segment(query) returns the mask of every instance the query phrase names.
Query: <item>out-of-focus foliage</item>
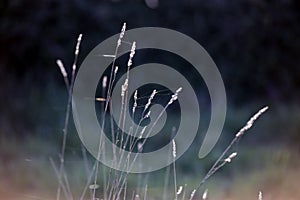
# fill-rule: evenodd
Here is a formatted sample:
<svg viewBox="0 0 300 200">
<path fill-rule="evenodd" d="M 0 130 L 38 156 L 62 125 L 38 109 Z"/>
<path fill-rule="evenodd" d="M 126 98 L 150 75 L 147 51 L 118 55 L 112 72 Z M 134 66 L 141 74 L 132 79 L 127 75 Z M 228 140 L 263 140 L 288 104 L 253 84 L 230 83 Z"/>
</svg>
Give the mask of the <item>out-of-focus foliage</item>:
<svg viewBox="0 0 300 200">
<path fill-rule="evenodd" d="M 5 68 L 21 74 L 33 70 L 41 71 L 36 78 L 43 79 L 41 73 L 45 75 L 49 68 L 53 68 L 55 58 L 59 57 L 70 60 L 72 55 L 70 51 L 74 46 L 74 42 L 78 33 L 84 33 L 85 54 L 99 42 L 119 30 L 120 26 L 124 21 L 128 22 L 130 28 L 146 26 L 159 26 L 171 28 L 190 35 L 202 44 L 210 53 L 220 68 L 228 89 L 232 89 L 232 94 L 236 94 L 236 100 L 245 98 L 243 94 L 251 94 L 260 95 L 278 100 L 285 100 L 295 96 L 300 84 L 298 77 L 300 70 L 300 38 L 299 18 L 300 12 L 299 1 L 293 0 L 260 1 L 256 0 L 236 1 L 222 1 L 218 0 L 206 1 L 191 0 L 187 1 L 176 0 L 168 1 L 160 1 L 155 9 L 148 8 L 146 2 L 137 0 L 125 1 L 118 1 L 44 0 L 39 1 L 29 0 L 12 0 L 1 3 L 1 18 L 0 29 L 1 55 L 0 60 L 2 73 Z M 146 1 L 150 6 L 152 1 Z"/>
</svg>

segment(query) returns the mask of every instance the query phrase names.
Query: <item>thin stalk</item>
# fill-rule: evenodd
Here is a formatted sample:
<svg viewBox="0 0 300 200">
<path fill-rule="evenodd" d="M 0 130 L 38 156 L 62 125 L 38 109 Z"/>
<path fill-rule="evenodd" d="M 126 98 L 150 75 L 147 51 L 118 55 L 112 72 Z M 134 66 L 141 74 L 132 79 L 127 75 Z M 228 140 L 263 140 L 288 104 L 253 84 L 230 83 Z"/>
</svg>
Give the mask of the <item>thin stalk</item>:
<svg viewBox="0 0 300 200">
<path fill-rule="evenodd" d="M 66 188 L 64 184 L 57 168 L 52 158 L 49 158 L 51 165 L 54 170 L 58 180 L 61 188 L 62 188 L 63 191 L 65 196 L 68 198 L 69 195 Z"/>
<path fill-rule="evenodd" d="M 113 79 L 112 79 L 115 69 L 115 64 L 118 52 L 119 47 L 121 44 L 121 40 L 123 37 L 125 32 L 126 24 L 125 22 L 119 37 L 118 43 L 115 49 L 114 58 L 113 58 L 111 74 L 110 75 L 108 89 L 107 94 L 105 107 L 104 112 L 104 116 L 105 116 L 108 109 L 109 104 L 110 106 L 110 101 L 113 84 Z M 96 166 L 94 180 L 94 185 L 96 185 L 97 181 L 99 168 L 99 164 L 100 154 L 102 146 L 102 134 L 104 127 L 105 121 L 105 117 L 103 117 L 102 122 L 100 137 L 99 142 L 97 159 L 96 160 Z M 93 193 L 93 200 L 95 199 L 96 189 L 97 188 L 94 188 Z"/>
<path fill-rule="evenodd" d="M 257 113 L 250 118 L 244 127 L 243 127 L 238 131 L 233 139 L 227 147 L 213 165 L 205 176 L 200 182 L 198 186 L 195 190 L 195 192 L 200 189 L 201 186 L 217 171 L 224 166 L 227 162 L 226 160 L 223 160 L 225 156 L 232 147 L 245 133 L 248 130 L 252 127 L 254 123 L 264 112 L 268 110 L 268 107 L 266 106 L 258 111 Z"/>
<path fill-rule="evenodd" d="M 59 176 L 62 177 L 64 169 L 65 155 L 66 142 L 67 138 L 68 130 L 68 126 L 69 122 L 71 105 L 72 101 L 72 93 L 74 85 L 76 69 L 77 62 L 79 53 L 79 49 L 82 37 L 82 34 L 80 34 L 78 38 L 75 51 L 75 55 L 72 67 L 72 70 L 71 81 L 69 85 L 65 78 L 67 88 L 69 88 L 68 95 L 67 107 L 66 111 L 65 120 L 63 131 L 63 136 L 61 152 L 60 157 L 60 163 Z M 60 200 L 61 188 L 60 183 L 57 189 L 57 200 Z"/>
</svg>

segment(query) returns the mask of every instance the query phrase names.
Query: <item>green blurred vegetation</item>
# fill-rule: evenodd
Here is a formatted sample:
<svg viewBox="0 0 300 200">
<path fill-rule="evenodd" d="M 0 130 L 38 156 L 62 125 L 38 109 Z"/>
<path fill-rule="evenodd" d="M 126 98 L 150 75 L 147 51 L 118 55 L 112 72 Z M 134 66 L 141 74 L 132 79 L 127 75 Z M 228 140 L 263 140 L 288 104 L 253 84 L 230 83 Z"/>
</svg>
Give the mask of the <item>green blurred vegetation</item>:
<svg viewBox="0 0 300 200">
<path fill-rule="evenodd" d="M 240 198 L 251 199 L 255 198 L 258 190 L 264 191 L 264 196 L 268 196 L 275 200 L 290 197 L 296 198 L 300 196 L 298 189 L 297 191 L 299 172 L 299 155 L 289 147 L 283 146 L 264 146 L 253 148 L 253 146 L 242 145 L 237 149 L 239 156 L 226 166 L 207 182 L 198 195 L 201 195 L 202 190 L 209 187 L 209 196 L 213 199 L 238 199 Z M 30 199 L 34 197 L 42 199 L 53 199 L 57 188 L 57 178 L 54 171 L 49 161 L 49 157 L 56 158 L 58 146 L 41 139 L 37 139 L 29 138 L 25 139 L 23 144 L 18 140 L 7 139 L 2 137 L 1 140 L 0 150 L 2 155 L 7 155 L 7 157 L 1 156 L 0 177 L 0 196 L 13 194 L 13 198 L 8 199 Z M 187 160 L 185 155 L 176 162 L 177 168 L 177 184 L 183 186 L 187 184 L 187 191 L 190 192 L 196 187 L 201 179 L 218 156 L 220 152 L 215 152 L 203 160 L 200 160 L 194 155 Z M 161 170 L 144 174 L 130 174 L 128 181 L 128 190 L 130 195 L 132 190 L 142 194 L 146 183 L 147 183 L 150 197 L 156 199 L 160 199 L 163 193 L 164 181 L 168 167 Z M 66 160 L 66 169 L 74 196 L 80 196 L 87 180 L 86 171 L 81 152 L 80 147 L 71 148 L 69 144 Z M 169 183 L 168 192 L 170 196 L 173 192 L 173 184 L 172 167 L 170 167 Z M 88 155 L 88 164 L 91 168 L 94 159 Z M 188 165 L 196 171 L 190 171 L 183 166 Z M 100 187 L 102 188 L 102 181 L 99 181 Z M 100 174 L 99 180 L 103 177 L 101 172 Z M 104 166 L 101 165 L 100 171 Z M 58 164 L 58 160 L 54 163 Z"/>
</svg>

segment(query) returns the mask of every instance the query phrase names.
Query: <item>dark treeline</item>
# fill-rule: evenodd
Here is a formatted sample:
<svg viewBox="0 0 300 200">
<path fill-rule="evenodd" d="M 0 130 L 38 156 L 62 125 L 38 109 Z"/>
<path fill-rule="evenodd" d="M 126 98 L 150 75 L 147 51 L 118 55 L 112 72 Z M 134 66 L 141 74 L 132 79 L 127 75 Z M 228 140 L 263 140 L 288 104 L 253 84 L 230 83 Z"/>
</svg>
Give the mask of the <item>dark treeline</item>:
<svg viewBox="0 0 300 200">
<path fill-rule="evenodd" d="M 155 26 L 170 28 L 184 33 L 192 37 L 205 47 L 215 61 L 224 79 L 230 104 L 237 104 L 241 102 L 262 101 L 269 101 L 281 103 L 299 100 L 300 81 L 299 77 L 300 71 L 300 25 L 300 1 L 292 0 L 261 1 L 257 0 L 231 1 L 213 0 L 209 1 L 189 0 L 185 1 L 179 0 L 165 1 L 149 0 L 145 1 L 137 0 L 120 0 L 108 1 L 92 0 L 88 1 L 78 0 L 12 0 L 0 2 L 0 61 L 1 105 L 9 99 L 13 99 L 4 110 L 14 116 L 11 110 L 20 109 L 25 115 L 21 118 L 28 119 L 40 116 L 40 110 L 26 118 L 26 101 L 36 106 L 45 105 L 50 102 L 40 103 L 46 99 L 42 96 L 40 100 L 35 96 L 30 100 L 24 100 L 28 92 L 34 93 L 33 89 L 40 91 L 47 91 L 51 95 L 56 94 L 51 90 L 45 90 L 44 84 L 50 80 L 58 79 L 58 70 L 54 63 L 57 58 L 63 59 L 67 66 L 71 64 L 73 57 L 73 51 L 78 33 L 83 33 L 84 37 L 80 59 L 80 63 L 91 49 L 106 38 L 119 32 L 123 22 L 127 22 L 129 29 L 138 27 Z M 48 83 L 47 88 L 51 88 Z"/>
</svg>

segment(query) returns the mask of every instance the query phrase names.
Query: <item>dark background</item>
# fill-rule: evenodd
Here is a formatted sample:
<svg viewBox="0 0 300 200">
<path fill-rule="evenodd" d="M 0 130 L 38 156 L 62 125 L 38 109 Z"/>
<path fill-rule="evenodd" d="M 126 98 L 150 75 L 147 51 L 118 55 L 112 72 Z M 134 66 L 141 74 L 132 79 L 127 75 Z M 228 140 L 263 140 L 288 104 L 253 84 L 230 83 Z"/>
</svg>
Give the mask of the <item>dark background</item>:
<svg viewBox="0 0 300 200">
<path fill-rule="evenodd" d="M 299 13 L 300 9 L 299 2 L 290 0 L 262 1 L 255 0 L 235 1 L 198 1 L 194 0 L 182 1 L 178 0 L 166 1 L 149 0 L 111 1 L 50 0 L 32 1 L 13 0 L 0 2 L 0 72 L 1 134 L 8 131 L 14 134 L 22 135 L 38 126 L 49 126 L 49 122 L 56 124 L 55 104 L 51 99 L 55 94 L 56 88 L 64 88 L 55 60 L 59 58 L 64 60 L 66 66 L 70 66 L 73 59 L 73 51 L 78 33 L 84 34 L 79 64 L 92 48 L 108 37 L 119 32 L 123 22 L 127 22 L 129 29 L 147 26 L 154 26 L 170 28 L 185 33 L 200 43 L 210 54 L 218 66 L 224 81 L 227 92 L 229 106 L 239 106 L 258 101 L 267 104 L 293 104 L 299 102 L 300 44 Z M 49 119 L 45 116 L 54 117 Z"/>
<path fill-rule="evenodd" d="M 299 132 L 298 118 L 300 78 L 300 49 L 299 2 L 290 0 L 264 1 L 253 0 L 224 2 L 219 0 L 207 1 L 159 1 L 155 0 L 139 1 L 91 1 L 69 0 L 65 1 L 53 0 L 31 1 L 12 0 L 0 2 L 0 99 L 1 103 L 0 122 L 0 134 L 7 136 L 13 135 L 19 137 L 27 136 L 32 134 L 55 138 L 62 128 L 67 93 L 64 87 L 64 83 L 55 61 L 58 57 L 63 60 L 69 75 L 73 57 L 73 53 L 78 34 L 83 33 L 83 40 L 79 57 L 79 64 L 95 46 L 108 37 L 119 32 L 124 21 L 129 29 L 140 27 L 151 26 L 170 28 L 188 35 L 200 43 L 209 53 L 217 65 L 223 78 L 226 89 L 228 101 L 228 128 L 235 130 L 255 111 L 265 105 L 270 105 L 272 118 L 268 121 L 268 131 L 262 136 L 255 137 L 258 142 L 263 138 L 268 141 L 294 143 L 298 146 Z M 182 72 L 188 74 L 190 80 L 199 79 L 193 73 Z M 147 59 L 151 63 L 151 58 L 143 56 Z"/>
</svg>

